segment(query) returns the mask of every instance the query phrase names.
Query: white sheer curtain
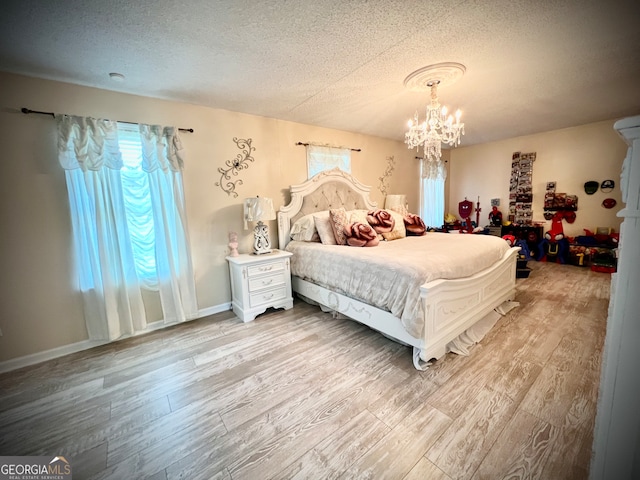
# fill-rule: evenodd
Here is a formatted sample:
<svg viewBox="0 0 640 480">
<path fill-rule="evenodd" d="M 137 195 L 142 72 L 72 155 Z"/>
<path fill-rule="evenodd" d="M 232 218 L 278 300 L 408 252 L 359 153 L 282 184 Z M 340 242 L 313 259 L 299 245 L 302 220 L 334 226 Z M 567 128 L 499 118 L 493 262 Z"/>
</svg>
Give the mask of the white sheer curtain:
<svg viewBox="0 0 640 480">
<path fill-rule="evenodd" d="M 190 253 L 182 177 L 183 162 L 181 145 L 176 128 L 144 125 L 140 124 L 140 130 L 142 145 L 142 169 L 149 174 L 149 185 L 153 209 L 158 285 L 165 322 L 183 321 L 188 318 L 194 318 L 197 314 L 197 305 L 194 278 Z"/>
<path fill-rule="evenodd" d="M 444 208 L 445 202 L 444 189 L 447 173 L 444 161 L 435 161 L 422 158 L 421 163 L 420 214 L 426 226 L 440 228 L 444 223 Z"/>
<path fill-rule="evenodd" d="M 334 147 L 328 146 L 310 144 L 306 146 L 307 152 L 308 179 L 323 171 L 338 168 L 347 173 L 351 173 L 351 150 L 347 148 Z"/>
<path fill-rule="evenodd" d="M 111 340 L 142 330 L 146 327 L 146 317 L 141 292 L 141 282 L 136 271 L 133 250 L 127 221 L 121 174 L 123 163 L 119 148 L 117 123 L 112 121 L 63 115 L 57 115 L 59 161 L 65 172 L 70 206 L 76 262 L 80 289 L 83 295 L 87 328 L 90 338 L 96 340 Z M 148 174 L 153 208 L 157 278 L 165 322 L 182 321 L 197 314 L 194 280 L 189 253 L 181 174 L 180 143 L 174 129 L 140 125 L 143 150 L 143 170 Z"/>
</svg>

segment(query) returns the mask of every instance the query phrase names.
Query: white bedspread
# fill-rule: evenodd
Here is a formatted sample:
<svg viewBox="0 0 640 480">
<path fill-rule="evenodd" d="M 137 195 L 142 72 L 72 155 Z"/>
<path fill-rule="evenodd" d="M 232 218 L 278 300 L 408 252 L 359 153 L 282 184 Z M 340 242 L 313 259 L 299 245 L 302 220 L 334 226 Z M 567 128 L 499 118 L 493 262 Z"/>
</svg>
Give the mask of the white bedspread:
<svg viewBox="0 0 640 480">
<path fill-rule="evenodd" d="M 468 277 L 489 267 L 501 260 L 510 247 L 503 239 L 494 236 L 434 233 L 419 237 L 411 237 L 382 243 L 375 247 L 330 246 L 318 243 L 291 241 L 285 249 L 292 252 L 291 267 L 292 274 L 299 277 L 388 311 L 401 320 L 407 332 L 417 338 L 422 338 L 424 316 L 419 287 L 427 282 L 439 279 L 451 279 Z"/>
</svg>

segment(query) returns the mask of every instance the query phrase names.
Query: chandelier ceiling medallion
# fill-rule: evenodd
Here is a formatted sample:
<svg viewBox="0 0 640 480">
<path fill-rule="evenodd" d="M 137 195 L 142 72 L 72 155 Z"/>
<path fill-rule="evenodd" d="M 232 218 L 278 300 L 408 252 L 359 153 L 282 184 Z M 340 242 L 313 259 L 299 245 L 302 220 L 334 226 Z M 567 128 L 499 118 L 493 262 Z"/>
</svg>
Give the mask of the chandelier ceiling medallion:
<svg viewBox="0 0 640 480">
<path fill-rule="evenodd" d="M 426 118 L 421 124 L 417 110 L 413 119 L 408 122 L 409 129 L 405 134 L 405 142 L 409 148 L 416 148 L 423 147 L 425 159 L 431 161 L 440 161 L 442 143 L 452 146 L 460 145 L 460 138 L 464 133 L 464 123 L 460 123 L 461 111 L 457 110 L 455 117 L 447 114 L 447 107 L 441 107 L 438 98 L 437 91 L 438 87 L 450 85 L 459 79 L 465 72 L 464 64 L 445 62 L 421 68 L 407 76 L 404 82 L 405 87 L 413 91 L 423 91 L 430 90 L 431 98 L 426 108 Z"/>
</svg>

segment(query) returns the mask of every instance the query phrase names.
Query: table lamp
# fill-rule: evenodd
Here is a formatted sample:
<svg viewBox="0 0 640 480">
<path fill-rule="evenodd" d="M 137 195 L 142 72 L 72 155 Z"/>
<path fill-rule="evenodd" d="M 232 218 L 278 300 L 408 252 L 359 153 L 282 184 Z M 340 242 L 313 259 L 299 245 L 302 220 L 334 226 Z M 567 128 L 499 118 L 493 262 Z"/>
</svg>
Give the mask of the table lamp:
<svg viewBox="0 0 640 480">
<path fill-rule="evenodd" d="M 254 231 L 254 254 L 258 255 L 268 253 L 272 251 L 269 235 L 268 226 L 262 221 L 274 220 L 276 217 L 271 198 L 261 197 L 251 197 L 244 200 L 244 219 L 245 229 L 247 229 L 247 222 L 257 222 Z"/>
</svg>

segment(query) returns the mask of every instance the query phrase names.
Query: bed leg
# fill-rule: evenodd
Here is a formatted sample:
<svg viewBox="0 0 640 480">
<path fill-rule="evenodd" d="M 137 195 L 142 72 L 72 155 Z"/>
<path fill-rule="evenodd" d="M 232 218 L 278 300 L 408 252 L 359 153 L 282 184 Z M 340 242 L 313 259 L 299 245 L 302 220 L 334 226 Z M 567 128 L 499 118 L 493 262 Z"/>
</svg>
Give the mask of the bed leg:
<svg viewBox="0 0 640 480">
<path fill-rule="evenodd" d="M 414 366 L 417 370 L 422 371 L 426 370 L 431 364 L 430 362 L 421 360 L 420 355 L 421 351 L 423 350 L 417 347 L 413 347 L 413 362 Z"/>
</svg>

